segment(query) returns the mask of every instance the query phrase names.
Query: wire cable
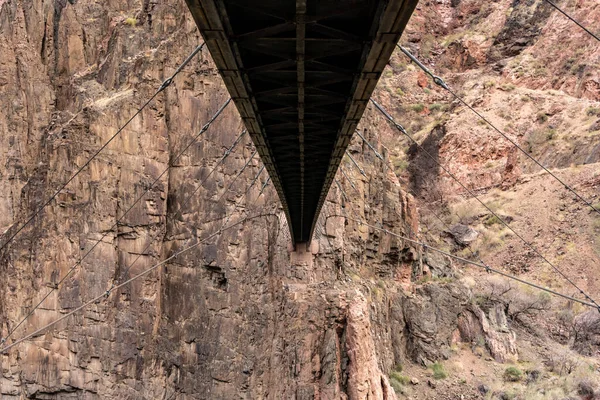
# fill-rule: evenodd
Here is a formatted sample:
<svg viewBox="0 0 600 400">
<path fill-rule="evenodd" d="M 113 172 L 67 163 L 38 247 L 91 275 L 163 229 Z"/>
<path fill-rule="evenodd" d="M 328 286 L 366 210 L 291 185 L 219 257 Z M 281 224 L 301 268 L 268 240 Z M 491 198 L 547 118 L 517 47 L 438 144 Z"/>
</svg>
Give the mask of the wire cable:
<svg viewBox="0 0 600 400">
<path fill-rule="evenodd" d="M 574 23 L 587 33 L 598 41 L 600 41 L 600 37 L 593 33 L 587 28 L 582 24 L 575 19 L 570 15 L 564 11 L 557 5 L 553 2 L 549 0 L 543 0 L 545 1 Z"/>
<path fill-rule="evenodd" d="M 248 194 L 254 185 L 265 168 L 265 166 L 263 165 L 252 181 L 250 185 L 248 187 L 245 192 L 245 194 Z M 229 213 L 229 214 L 224 223 L 225 226 L 229 221 L 233 213 Z M 262 194 L 262 190 L 261 192 L 256 198 L 252 204 L 253 205 L 257 202 L 260 197 L 261 193 Z M 236 209 L 237 205 L 237 200 L 234 205 L 234 210 Z"/>
<path fill-rule="evenodd" d="M 346 202 L 349 202 L 349 198 L 343 189 L 338 179 L 336 177 L 335 182 L 336 184 L 341 193 L 344 198 Z"/>
<path fill-rule="evenodd" d="M 271 179 L 270 175 L 263 185 L 261 189 L 257 198 L 261 196 L 263 193 L 266 187 L 268 186 Z"/>
<path fill-rule="evenodd" d="M 237 137 L 233 144 L 226 150 L 224 154 L 215 165 L 211 170 L 207 176 L 203 179 L 195 190 L 180 203 L 178 208 L 176 212 L 171 214 L 171 218 L 175 219 L 179 217 L 182 217 L 181 213 L 184 208 L 195 195 L 200 188 L 204 186 L 204 185 L 210 177 L 216 170 L 219 165 L 226 159 L 235 147 L 245 135 L 247 131 L 243 130 L 241 134 Z M 139 253 L 134 261 L 127 267 L 122 275 L 126 276 L 131 269 L 143 254 L 145 254 L 153 243 L 159 236 L 158 235 L 152 239 L 144 249 L 143 251 Z M 168 214 L 166 218 L 169 218 Z"/>
<path fill-rule="evenodd" d="M 83 261 L 108 235 L 112 231 L 117 228 L 119 224 L 123 219 L 141 200 L 168 171 L 174 164 L 199 138 L 199 137 L 209 129 L 211 125 L 230 103 L 232 99 L 228 99 L 206 124 L 202 128 L 194 137 L 175 157 L 170 160 L 168 165 L 162 172 L 149 186 L 117 220 L 94 244 L 67 272 L 33 308 L 12 330 L 10 330 L 5 338 L 0 339 L 0 343 L 7 341 L 12 335 L 43 303 L 75 270 Z"/>
<path fill-rule="evenodd" d="M 119 289 L 136 280 L 146 275 L 179 256 L 206 242 L 224 231 L 232 228 L 253 219 L 269 216 L 273 216 L 278 217 L 274 214 L 262 214 L 250 217 L 247 217 L 220 229 L 204 238 L 198 242 L 187 247 L 177 252 L 165 259 L 125 281 L 111 288 L 106 292 L 92 299 L 57 319 L 49 323 L 43 327 L 17 340 L 4 348 L 0 349 L 0 355 L 23 342 L 28 340 L 42 333 L 47 329 L 57 324 L 84 309 L 87 307 L 104 299 L 112 292 Z"/>
<path fill-rule="evenodd" d="M 441 77 L 435 75 L 426 67 L 415 58 L 408 50 L 401 46 L 397 45 L 405 55 L 406 55 L 421 68 L 424 72 L 430 76 L 437 85 L 443 88 L 455 97 L 461 103 L 468 108 L 489 126 L 508 141 L 522 153 L 551 176 L 568 190 L 599 215 L 600 215 L 600 210 L 593 205 L 570 186 L 567 184 L 547 168 L 531 155 L 516 142 L 498 128 L 480 113 L 471 106 L 456 93 L 448 87 L 448 86 Z"/>
<path fill-rule="evenodd" d="M 251 183 L 251 184 L 247 190 L 246 193 L 251 189 L 259 178 L 260 174 L 261 175 L 265 168 L 265 166 L 263 165 Z"/>
<path fill-rule="evenodd" d="M 479 262 L 487 267 L 488 272 L 491 272 L 491 270 L 487 264 L 480 258 L 476 256 L 475 252 L 471 248 L 470 243 L 466 243 L 466 247 L 469 251 L 472 257 L 479 258 Z M 438 220 L 439 220 L 449 233 L 451 230 L 450 226 L 432 209 L 428 209 L 434 216 Z M 409 184 L 402 179 L 401 177 L 396 175 L 398 179 L 402 181 L 405 185 L 407 190 L 416 198 L 418 198 L 415 192 L 411 189 Z M 367 141 L 362 135 L 360 135 L 363 140 L 374 152 L 374 146 Z M 428 224 L 424 221 L 429 233 L 431 229 Z M 417 237 L 419 236 L 413 232 L 413 236 Z M 409 229 L 412 233 L 412 229 L 409 224 Z"/>
<path fill-rule="evenodd" d="M 225 151 L 223 155 L 211 170 L 209 173 L 194 190 L 188 197 L 183 204 L 187 204 L 192 197 L 194 197 L 197 192 L 202 188 L 204 184 L 216 170 L 219 165 L 223 163 L 237 145 L 247 133 L 247 129 L 244 129 L 241 134 L 237 137 L 232 145 Z M 178 213 L 180 213 L 182 209 L 180 206 Z M 173 218 L 177 218 L 177 214 L 173 217 Z M 181 217 L 181 214 L 178 215 Z"/>
<path fill-rule="evenodd" d="M 383 157 L 367 139 L 357 130 L 356 132 L 359 136 L 375 154 L 375 156 L 381 160 L 383 165 L 383 176 L 387 178 L 387 173 L 389 165 Z M 416 198 L 419 198 L 410 187 L 411 186 L 400 177 L 401 176 L 395 175 L 401 182 L 405 184 L 407 190 Z M 419 237 L 418 233 L 413 230 L 409 223 L 405 225 L 408 229 L 410 234 L 415 237 Z M 352 187 L 354 187 L 352 180 L 345 174 L 340 165 L 340 170 L 349 182 Z M 430 232 L 431 230 L 425 221 L 425 225 Z M 355 166 L 358 164 L 353 160 Z M 437 214 L 433 214 L 437 216 Z"/>
<path fill-rule="evenodd" d="M 546 292 L 589 307 L 597 308 L 597 305 L 569 296 L 553 290 L 522 279 L 499 270 L 493 269 L 486 265 L 455 255 L 443 250 L 434 247 L 427 244 L 395 233 L 386 229 L 369 224 L 366 222 L 343 215 L 330 215 L 333 216 L 338 216 L 346 218 L 357 223 L 382 232 L 392 235 L 406 241 L 429 249 L 433 251 L 451 258 L 455 259 L 464 263 L 476 266 L 519 282 Z"/>
<path fill-rule="evenodd" d="M 126 276 L 129 271 L 141 257 L 144 254 L 148 251 L 150 247 L 158 237 L 158 235 L 156 235 L 137 256 L 130 264 L 122 275 Z M 126 282 L 116 285 L 113 283 L 100 297 L 108 297 L 112 291 L 123 286 Z M 235 145 L 235 144 L 239 143 L 239 139 L 246 133 L 245 129 L 242 134 L 238 137 L 232 146 L 227 150 L 225 154 L 229 154 Z M 178 209 L 177 215 L 189 201 L 193 197 L 190 195 L 180 205 Z M 230 218 L 233 215 L 232 212 L 217 233 L 223 231 Z M 0 344 L 3 344 L 9 337 L 0 341 Z M 175 160 L 184 153 L 182 152 L 172 161 L 177 161 Z M 220 162 L 213 167 L 213 171 L 215 170 L 220 163 Z M 16 342 L 10 345 L 7 349 L 18 343 Z M 202 185 L 207 181 L 208 176 L 204 181 L 203 179 Z M 183 151 L 189 147 L 188 144 Z M 211 238 L 207 238 L 203 242 L 208 240 Z M 220 161 L 225 160 L 222 157 Z M 198 243 L 193 246 L 196 246 L 201 243 Z M 53 323 L 59 322 L 58 320 Z M 45 327 L 41 329 L 47 328 L 48 326 Z M 262 172 L 262 168 L 259 173 Z M 89 303 L 83 306 L 89 305 Z M 36 334 L 37 331 L 32 334 Z M 252 157 L 255 155 L 253 153 Z M 253 185 L 255 181 L 251 184 Z M 212 170 L 210 175 L 212 174 Z M 16 328 L 12 331 L 16 330 Z M 0 354 L 2 353 L 0 350 Z"/>
<path fill-rule="evenodd" d="M 367 176 L 364 171 L 358 164 L 346 149 L 346 154 L 350 160 L 351 160 L 354 165 L 359 171 L 363 177 L 367 178 Z"/>
<path fill-rule="evenodd" d="M 359 194 L 361 194 L 360 193 L 353 182 L 347 174 L 341 165 L 340 166 L 339 168 L 342 174 L 349 183 L 354 190 Z"/>
<path fill-rule="evenodd" d="M 383 157 L 367 139 L 362 135 L 358 129 L 356 129 L 356 132 L 359 136 L 367 145 L 373 152 L 377 158 L 378 158 L 382 161 L 384 161 L 384 159 Z"/>
<path fill-rule="evenodd" d="M 159 94 L 172 84 L 174 79 L 196 54 L 201 51 L 204 46 L 204 42 L 192 52 L 176 70 L 172 75 L 163 82 L 155 93 L 128 119 L 125 124 L 120 127 L 113 136 L 98 149 L 76 172 L 35 211 L 13 234 L 9 236 L 7 240 L 0 246 L 0 251 L 4 249 L 22 230 L 34 220 L 36 216 L 56 198 L 62 190 L 74 180 L 100 153 L 141 113 L 154 99 Z"/>
<path fill-rule="evenodd" d="M 469 189 L 453 174 L 434 157 L 424 148 L 410 135 L 408 133 L 403 126 L 396 122 L 390 114 L 378 104 L 375 100 L 371 99 L 371 101 L 375 106 L 396 128 L 398 130 L 417 146 L 437 165 L 455 181 L 472 197 L 478 202 L 516 236 L 542 259 L 549 265 L 581 294 L 589 301 L 595 304 L 598 310 L 600 311 L 600 305 L 586 293 L 557 267 L 551 262 L 532 245 L 519 234 L 502 218 L 488 206 L 475 194 Z"/>
<path fill-rule="evenodd" d="M 228 193 L 232 186 L 234 184 L 244 171 L 257 153 L 257 150 L 255 150 L 242 168 L 235 177 L 230 183 L 226 189 L 217 201 L 218 204 L 227 193 Z"/>
</svg>

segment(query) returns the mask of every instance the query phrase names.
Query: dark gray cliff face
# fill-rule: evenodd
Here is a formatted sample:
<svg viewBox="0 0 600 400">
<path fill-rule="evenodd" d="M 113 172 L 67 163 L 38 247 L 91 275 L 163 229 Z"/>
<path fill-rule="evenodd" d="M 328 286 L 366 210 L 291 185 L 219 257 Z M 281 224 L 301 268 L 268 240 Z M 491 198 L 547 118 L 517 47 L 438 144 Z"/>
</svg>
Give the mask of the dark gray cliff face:
<svg viewBox="0 0 600 400">
<path fill-rule="evenodd" d="M 102 301 L 2 356 L 1 398 L 154 398 L 158 399 L 249 398 L 396 398 L 384 375 L 404 355 L 403 320 L 398 303 L 403 297 L 399 282 L 405 284 L 423 267 L 402 242 L 344 220 L 343 212 L 381 223 L 401 233 L 417 228 L 415 207 L 399 189 L 394 175 L 358 144 L 351 149 L 372 178 L 366 179 L 353 172 L 357 193 L 344 182 L 353 204 L 343 203 L 336 189 L 326 207 L 323 229 L 308 263 L 291 265 L 287 250 L 289 235 L 273 189 L 269 187 L 257 201 L 266 173 L 249 192 L 245 191 L 261 165 L 256 158 L 219 203 L 219 198 L 253 151 L 247 138 L 190 199 L 192 194 L 244 128 L 233 106 L 229 106 L 209 131 L 187 151 L 113 230 L 116 222 L 228 97 L 207 52 L 196 57 L 165 92 L 159 95 L 1 254 L 0 319 L 2 337 L 38 302 L 105 233 L 103 240 L 13 336 L 14 340 L 48 323 L 180 250 L 218 230 L 228 214 L 231 222 L 262 213 L 276 213 L 240 224 L 114 293 Z M 57 1 L 0 1 L 0 219 L 0 228 L 10 235 L 132 115 L 201 40 L 183 2 Z M 391 278 L 377 290 L 374 279 Z"/>
</svg>

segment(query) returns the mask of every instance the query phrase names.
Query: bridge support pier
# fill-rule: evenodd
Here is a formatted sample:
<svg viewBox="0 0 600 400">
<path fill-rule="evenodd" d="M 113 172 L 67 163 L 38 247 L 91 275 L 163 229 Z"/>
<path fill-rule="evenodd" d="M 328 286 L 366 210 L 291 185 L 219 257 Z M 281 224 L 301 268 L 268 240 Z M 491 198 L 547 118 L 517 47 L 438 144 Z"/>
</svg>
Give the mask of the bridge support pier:
<svg viewBox="0 0 600 400">
<path fill-rule="evenodd" d="M 313 257 L 317 254 L 319 250 L 318 241 L 314 240 L 310 242 L 297 243 L 294 249 L 290 244 L 289 250 L 290 256 L 290 264 L 293 266 L 305 266 L 311 268 L 313 264 Z"/>
</svg>

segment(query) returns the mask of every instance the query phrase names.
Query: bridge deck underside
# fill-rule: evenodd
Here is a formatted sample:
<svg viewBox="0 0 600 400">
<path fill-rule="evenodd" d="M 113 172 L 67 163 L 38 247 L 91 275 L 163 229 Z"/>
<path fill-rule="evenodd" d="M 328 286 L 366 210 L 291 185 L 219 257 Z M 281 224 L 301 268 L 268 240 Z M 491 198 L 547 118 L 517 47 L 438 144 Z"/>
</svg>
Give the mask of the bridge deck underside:
<svg viewBox="0 0 600 400">
<path fill-rule="evenodd" d="M 186 0 L 225 83 L 268 170 L 286 212 L 294 243 L 309 242 L 319 214 L 340 162 L 379 78 L 418 0 Z"/>
</svg>

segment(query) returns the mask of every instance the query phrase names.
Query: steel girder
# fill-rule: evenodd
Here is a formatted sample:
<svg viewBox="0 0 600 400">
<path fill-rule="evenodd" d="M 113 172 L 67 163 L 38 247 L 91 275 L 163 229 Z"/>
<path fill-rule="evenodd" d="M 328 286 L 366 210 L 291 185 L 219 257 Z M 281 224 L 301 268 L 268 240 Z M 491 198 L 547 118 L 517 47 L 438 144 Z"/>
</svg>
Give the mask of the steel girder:
<svg viewBox="0 0 600 400">
<path fill-rule="evenodd" d="M 321 209 L 342 158 L 378 80 L 418 1 L 417 0 L 186 0 L 210 52 L 238 109 L 276 188 L 286 213 L 293 243 L 309 242 Z"/>
</svg>

